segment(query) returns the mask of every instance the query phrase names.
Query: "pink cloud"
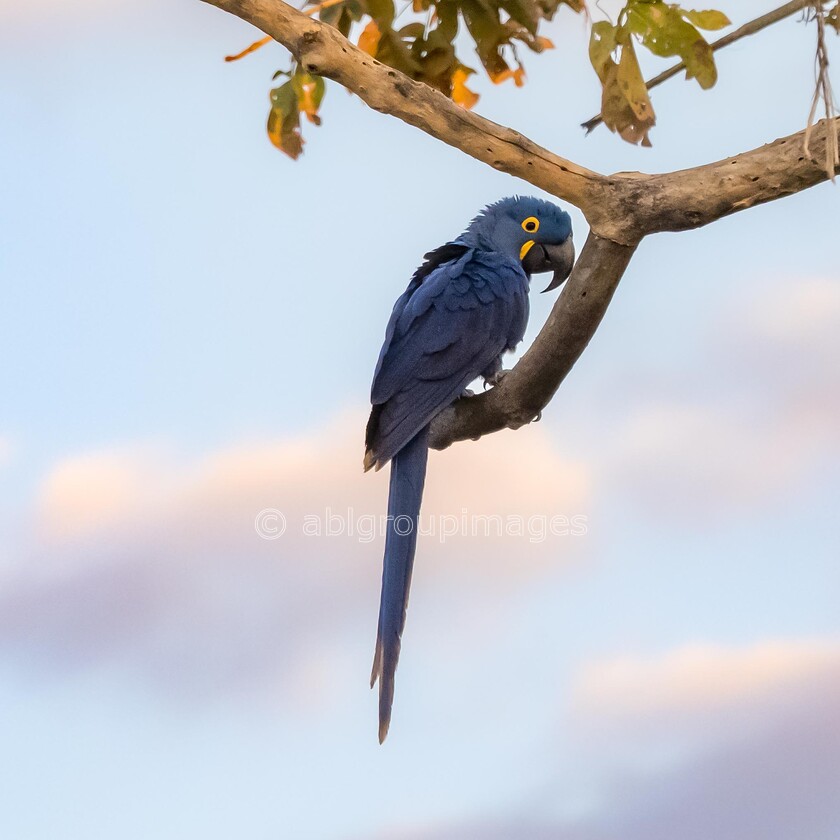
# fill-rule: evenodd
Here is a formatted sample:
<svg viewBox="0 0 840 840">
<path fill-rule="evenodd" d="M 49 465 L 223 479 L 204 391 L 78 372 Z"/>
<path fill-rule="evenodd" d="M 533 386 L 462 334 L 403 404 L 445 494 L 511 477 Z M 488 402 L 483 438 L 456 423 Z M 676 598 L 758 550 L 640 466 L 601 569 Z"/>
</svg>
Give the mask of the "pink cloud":
<svg viewBox="0 0 840 840">
<path fill-rule="evenodd" d="M 832 840 L 840 830 L 840 640 L 783 640 L 739 648 L 704 646 L 682 648 L 658 658 L 596 662 L 583 672 L 576 688 L 577 713 L 562 728 L 574 734 L 573 743 L 565 742 L 557 757 L 558 773 L 542 780 L 543 798 L 532 798 L 499 815 L 476 814 L 474 819 L 399 833 L 406 840 L 441 840 L 520 837 L 559 840 L 670 840 L 676 836 L 690 840 L 760 838 L 764 840 L 787 840 L 791 837 Z M 575 818 L 556 816 L 555 806 L 582 777 L 590 792 L 588 807 Z M 695 749 L 679 749 L 687 741 L 695 740 Z"/>
<path fill-rule="evenodd" d="M 708 515 L 729 516 L 775 502 L 800 486 L 810 474 L 840 460 L 840 290 L 840 280 L 798 278 L 770 289 L 758 300 L 745 300 L 741 307 L 723 317 L 718 330 L 708 337 L 710 350 L 678 382 L 660 383 L 655 397 L 630 398 L 624 417 L 611 425 L 593 459 L 593 470 L 603 485 L 622 489 L 638 504 L 675 516 L 703 521 Z M 695 383 L 688 391 L 685 381 Z"/>
<path fill-rule="evenodd" d="M 378 603 L 382 539 L 343 532 L 334 536 L 307 537 L 302 528 L 307 517 L 324 518 L 328 509 L 339 521 L 380 518 L 386 503 L 387 473 L 363 475 L 361 468 L 361 433 L 365 418 L 353 412 L 317 432 L 292 439 L 247 443 L 188 460 L 158 447 L 141 446 L 69 457 L 53 467 L 41 482 L 26 548 L 7 564 L 0 606 L 0 650 L 50 673 L 103 663 L 125 663 L 169 691 L 207 694 L 234 691 L 276 692 L 279 683 L 320 684 L 312 664 L 334 655 L 344 639 L 372 638 Z M 434 517 L 503 513 L 524 518 L 586 512 L 590 498 L 586 467 L 561 459 L 544 431 L 536 427 L 514 435 L 498 436 L 479 446 L 463 445 L 432 456 L 424 515 Z M 581 554 L 585 541 L 550 537 L 538 544 L 522 537 L 453 535 L 442 544 L 439 537 L 421 537 L 415 590 L 444 578 L 447 586 L 468 584 L 479 601 L 483 587 L 518 585 Z M 261 539 L 254 522 L 263 509 L 281 510 L 288 529 L 278 540 Z"/>
<path fill-rule="evenodd" d="M 783 694 L 791 687 L 806 686 L 826 673 L 840 670 L 840 641 L 782 641 L 764 641 L 750 647 L 734 648 L 705 644 L 685 646 L 658 658 L 640 658 L 626 657 L 589 663 L 580 674 L 573 692 L 573 704 L 577 714 L 590 718 L 608 718 L 630 720 L 672 714 L 682 717 L 723 713 L 747 706 L 760 705 Z"/>
</svg>

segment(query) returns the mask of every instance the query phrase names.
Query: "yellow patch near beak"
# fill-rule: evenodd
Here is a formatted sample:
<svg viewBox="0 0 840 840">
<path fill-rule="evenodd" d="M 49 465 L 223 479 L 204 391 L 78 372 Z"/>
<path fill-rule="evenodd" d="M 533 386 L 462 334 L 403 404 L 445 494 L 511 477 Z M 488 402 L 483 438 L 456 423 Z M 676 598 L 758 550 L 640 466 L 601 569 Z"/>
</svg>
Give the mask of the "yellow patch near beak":
<svg viewBox="0 0 840 840">
<path fill-rule="evenodd" d="M 535 243 L 534 240 L 529 240 L 523 244 L 520 250 L 520 260 L 524 259 L 524 258 L 528 252 Z"/>
</svg>

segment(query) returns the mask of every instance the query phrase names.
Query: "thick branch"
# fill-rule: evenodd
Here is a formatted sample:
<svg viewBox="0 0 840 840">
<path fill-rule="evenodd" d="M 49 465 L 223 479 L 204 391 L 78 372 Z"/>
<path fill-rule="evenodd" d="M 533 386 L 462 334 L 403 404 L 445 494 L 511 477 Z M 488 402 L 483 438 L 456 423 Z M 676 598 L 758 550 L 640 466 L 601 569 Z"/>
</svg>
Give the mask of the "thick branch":
<svg viewBox="0 0 840 840">
<path fill-rule="evenodd" d="M 253 24 L 285 46 L 308 72 L 335 80 L 356 94 L 373 109 L 395 116 L 479 160 L 540 187 L 586 211 L 600 200 L 603 190 L 603 177 L 547 150 L 517 132 L 464 109 L 427 85 L 412 80 L 375 60 L 352 44 L 335 29 L 309 17 L 280 0 L 203 0 Z"/>
<path fill-rule="evenodd" d="M 434 420 L 430 445 L 441 450 L 456 441 L 473 438 L 505 428 L 517 428 L 533 420 L 549 402 L 589 342 L 599 325 L 636 247 L 621 245 L 590 233 L 582 252 L 549 317 L 533 344 L 519 362 L 498 386 L 483 394 L 459 400 Z"/>
<path fill-rule="evenodd" d="M 745 37 L 755 34 L 767 27 L 787 18 L 811 4 L 814 0 L 792 0 L 782 6 L 754 19 L 711 43 L 710 46 L 713 52 L 732 44 Z M 673 77 L 686 68 L 685 63 L 681 61 L 646 82 L 646 86 L 649 91 Z M 581 124 L 587 134 L 604 121 L 601 113 Z"/>
<path fill-rule="evenodd" d="M 826 145 L 832 132 L 836 138 L 840 132 L 840 118 L 820 121 L 813 129 L 810 141 L 811 158 L 804 151 L 804 130 L 755 149 L 715 163 L 664 174 L 621 173 L 612 179 L 613 195 L 617 200 L 611 207 L 615 229 L 604 219 L 600 227 L 619 241 L 637 241 L 647 234 L 664 231 L 677 231 L 697 228 L 736 212 L 793 194 L 826 181 L 828 177 L 825 165 Z"/>
</svg>

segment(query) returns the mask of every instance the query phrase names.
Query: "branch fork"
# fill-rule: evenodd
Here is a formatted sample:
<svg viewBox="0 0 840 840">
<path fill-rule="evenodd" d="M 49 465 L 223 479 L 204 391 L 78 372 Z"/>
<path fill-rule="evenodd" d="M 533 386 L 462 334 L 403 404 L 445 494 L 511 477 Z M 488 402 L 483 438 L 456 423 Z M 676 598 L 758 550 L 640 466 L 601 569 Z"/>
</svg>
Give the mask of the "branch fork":
<svg viewBox="0 0 840 840">
<path fill-rule="evenodd" d="M 574 268 L 537 339 L 502 383 L 484 394 L 457 401 L 433 422 L 430 445 L 437 448 L 506 428 L 517 428 L 533 420 L 549 402 L 595 333 L 638 243 L 651 233 L 696 229 L 730 214 L 807 189 L 840 172 L 840 164 L 823 165 L 839 142 L 840 118 L 824 119 L 809 130 L 809 154 L 804 153 L 805 130 L 724 160 L 676 172 L 657 174 L 626 172 L 605 176 L 547 150 L 521 134 L 464 109 L 430 87 L 376 61 L 347 40 L 337 31 L 280 0 L 203 0 L 249 22 L 286 47 L 307 72 L 332 79 L 360 97 L 370 108 L 396 117 L 480 161 L 523 180 L 581 209 L 590 225 L 590 234 Z M 808 4 L 797 0 L 768 15 L 780 20 Z M 726 37 L 732 43 L 740 29 Z"/>
</svg>

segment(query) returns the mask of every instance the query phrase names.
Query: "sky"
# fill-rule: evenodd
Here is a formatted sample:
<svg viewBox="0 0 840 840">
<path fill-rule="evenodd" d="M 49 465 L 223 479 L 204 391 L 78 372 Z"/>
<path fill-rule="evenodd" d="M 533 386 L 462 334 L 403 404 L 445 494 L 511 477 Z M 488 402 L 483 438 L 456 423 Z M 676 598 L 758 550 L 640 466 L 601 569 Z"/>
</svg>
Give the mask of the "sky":
<svg viewBox="0 0 840 840">
<path fill-rule="evenodd" d="M 536 192 L 328 86 L 321 128 L 305 127 L 306 154 L 294 163 L 272 148 L 263 131 L 272 73 L 287 61 L 274 44 L 232 66 L 221 61 L 259 36 L 250 26 L 200 2 L 0 1 L 0 728 L 0 834 L 14 839 L 316 838 L 326 840 L 658 840 L 835 839 L 840 835 L 840 520 L 840 274 L 837 187 L 827 184 L 689 233 L 661 234 L 642 243 L 597 334 L 539 423 L 431 454 L 424 515 L 389 739 L 377 745 L 376 696 L 368 687 L 378 605 L 387 476 L 361 474 L 368 387 L 390 309 L 424 252 L 455 237 L 480 207 L 506 194 Z M 630 147 L 602 128 L 585 138 L 578 125 L 598 109 L 598 84 L 586 60 L 586 24 L 564 10 L 547 30 L 557 49 L 528 59 L 525 89 L 478 83 L 479 112 L 596 171 L 666 171 L 718 159 L 802 128 L 813 86 L 813 31 L 793 19 L 719 54 L 720 85 L 708 92 L 677 79 L 656 91 L 653 149 Z M 774 5 L 751 1 L 721 4 L 737 25 Z M 546 318 L 554 298 L 534 295 L 526 347 Z M 569 207 L 580 243 L 586 222 Z"/>
</svg>

